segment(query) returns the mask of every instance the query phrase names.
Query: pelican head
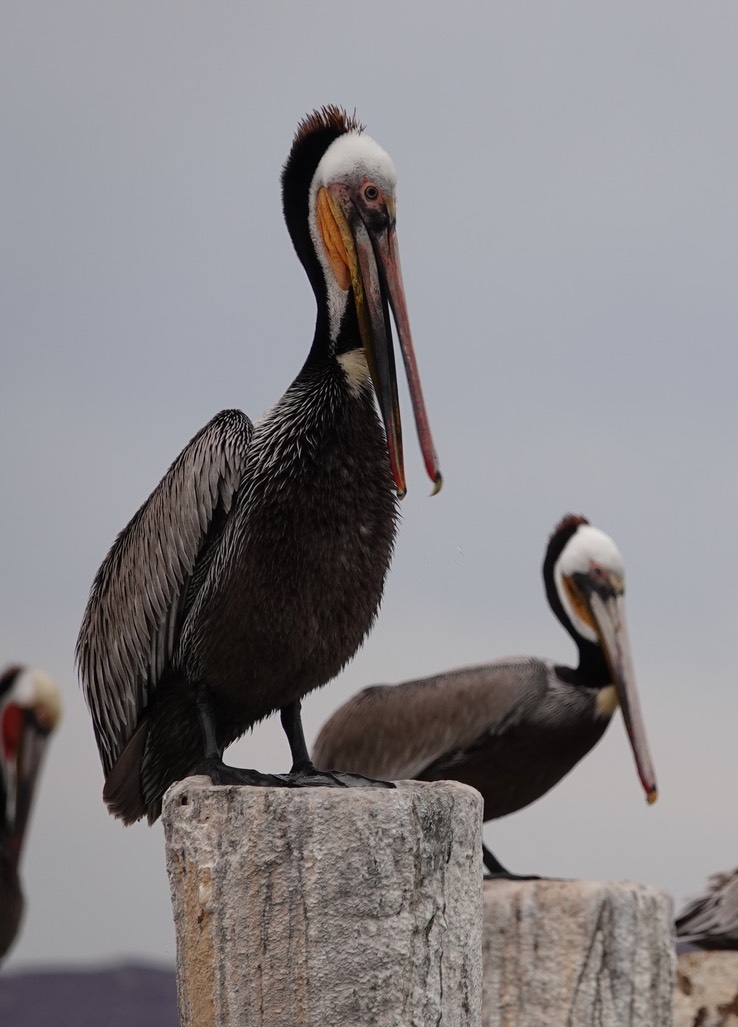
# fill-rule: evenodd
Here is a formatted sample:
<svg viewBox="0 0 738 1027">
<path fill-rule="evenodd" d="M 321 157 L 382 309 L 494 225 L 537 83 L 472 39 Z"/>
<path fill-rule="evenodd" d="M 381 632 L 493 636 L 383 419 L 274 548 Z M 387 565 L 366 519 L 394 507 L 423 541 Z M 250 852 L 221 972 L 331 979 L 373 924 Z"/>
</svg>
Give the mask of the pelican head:
<svg viewBox="0 0 738 1027">
<path fill-rule="evenodd" d="M 14 666 L 5 670 L 0 677 L 0 792 L 4 792 L 5 805 L 4 826 L 8 854 L 13 871 L 17 867 L 28 822 L 35 787 L 49 736 L 58 724 L 61 714 L 61 701 L 58 687 L 46 673 L 38 669 Z"/>
<path fill-rule="evenodd" d="M 551 596 L 554 610 L 577 642 L 583 654 L 588 644 L 599 647 L 603 653 L 627 729 L 640 779 L 650 804 L 658 797 L 655 774 L 643 723 L 637 691 L 624 606 L 625 574 L 622 556 L 611 538 L 582 517 L 568 516 L 560 523 L 552 535 L 547 556 L 547 564 L 553 562 L 552 572 L 556 603 Z"/>
<path fill-rule="evenodd" d="M 299 127 L 283 173 L 283 198 L 285 217 L 296 249 L 308 273 L 319 301 L 318 332 L 324 331 L 329 350 L 340 362 L 352 388 L 359 388 L 371 377 L 386 431 L 390 463 L 398 496 L 406 493 L 400 412 L 390 319 L 392 312 L 406 369 L 418 433 L 427 472 L 437 493 L 443 483 L 428 423 L 410 331 L 395 228 L 396 212 L 396 171 L 389 156 L 354 119 L 336 107 L 325 107 L 305 118 Z M 327 324 L 321 325 L 321 316 L 327 316 Z"/>
</svg>

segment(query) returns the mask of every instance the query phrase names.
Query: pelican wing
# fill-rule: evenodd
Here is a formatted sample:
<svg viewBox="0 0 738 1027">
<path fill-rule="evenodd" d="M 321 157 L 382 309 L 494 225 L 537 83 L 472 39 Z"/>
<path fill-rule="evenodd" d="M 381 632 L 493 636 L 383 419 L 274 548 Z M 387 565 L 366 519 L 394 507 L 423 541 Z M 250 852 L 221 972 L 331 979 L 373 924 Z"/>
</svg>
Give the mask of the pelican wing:
<svg viewBox="0 0 738 1027">
<path fill-rule="evenodd" d="M 690 940 L 701 946 L 717 948 L 738 948 L 738 869 L 725 873 L 718 873 L 711 876 L 706 891 L 690 901 L 676 920 L 676 932 L 678 937 Z"/>
<path fill-rule="evenodd" d="M 112 546 L 94 580 L 77 643 L 76 658 L 85 697 L 92 716 L 102 763 L 107 776 L 134 731 L 172 655 L 183 615 L 190 600 L 192 578 L 201 579 L 209 541 L 221 528 L 243 476 L 253 427 L 248 417 L 238 410 L 226 410 L 216 415 L 188 444 Z"/>
<path fill-rule="evenodd" d="M 397 685 L 378 685 L 365 689 L 337 710 L 321 729 L 313 751 L 315 766 L 391 780 L 413 779 L 442 757 L 450 758 L 474 745 L 486 734 L 502 734 L 521 721 L 541 700 L 546 693 L 547 663 L 532 658 L 523 657 L 495 663 L 465 668 L 436 676 Z"/>
</svg>

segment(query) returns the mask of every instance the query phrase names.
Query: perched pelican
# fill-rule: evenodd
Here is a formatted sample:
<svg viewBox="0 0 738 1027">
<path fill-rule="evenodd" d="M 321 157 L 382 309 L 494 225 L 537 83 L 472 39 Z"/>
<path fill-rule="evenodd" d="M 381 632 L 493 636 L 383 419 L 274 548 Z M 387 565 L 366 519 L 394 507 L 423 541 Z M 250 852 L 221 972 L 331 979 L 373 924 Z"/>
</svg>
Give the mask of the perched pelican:
<svg viewBox="0 0 738 1027">
<path fill-rule="evenodd" d="M 738 868 L 729 872 L 717 873 L 710 876 L 705 892 L 691 900 L 675 920 L 677 937 L 704 948 L 717 949 L 738 949 Z"/>
<path fill-rule="evenodd" d="M 24 899 L 18 872 L 19 861 L 37 780 L 48 738 L 58 722 L 61 711 L 59 691 L 54 682 L 42 671 L 18 666 L 10 666 L 0 674 L 0 960 L 6 955 L 16 936 L 24 910 Z"/>
<path fill-rule="evenodd" d="M 550 607 L 577 644 L 580 662 L 576 669 L 533 657 L 519 657 L 462 669 L 394 686 L 382 685 L 365 689 L 336 711 L 320 731 L 313 753 L 314 765 L 390 779 L 457 780 L 476 787 L 484 798 L 484 820 L 496 819 L 523 808 L 547 792 L 594 746 L 605 730 L 617 705 L 621 706 L 640 778 L 650 803 L 657 799 L 656 782 L 639 708 L 624 612 L 624 570 L 621 556 L 613 540 L 582 517 L 569 515 L 560 522 L 550 538 L 542 570 Z M 484 847 L 484 862 L 493 876 L 514 876 Z"/>
<path fill-rule="evenodd" d="M 163 792 L 173 782 L 195 772 L 207 772 L 215 783 L 342 786 L 361 782 L 316 772 L 309 759 L 300 719 L 300 698 L 333 678 L 358 649 L 376 618 L 395 538 L 398 499 L 405 491 L 400 415 L 389 315 L 392 311 L 406 368 L 424 463 L 437 491 L 442 480 L 424 408 L 410 334 L 395 232 L 395 169 L 388 155 L 342 110 L 331 105 L 309 115 L 299 125 L 282 176 L 283 210 L 289 233 L 316 296 L 317 320 L 311 349 L 302 369 L 279 402 L 256 425 L 236 409 L 218 413 L 189 443 L 113 545 L 94 581 L 77 644 L 77 660 L 106 778 L 103 795 L 110 812 L 129 823 L 147 815 L 150 823 L 159 816 Z M 224 766 L 222 750 L 257 722 L 279 709 L 294 760 L 290 775 L 277 776 Z"/>
</svg>

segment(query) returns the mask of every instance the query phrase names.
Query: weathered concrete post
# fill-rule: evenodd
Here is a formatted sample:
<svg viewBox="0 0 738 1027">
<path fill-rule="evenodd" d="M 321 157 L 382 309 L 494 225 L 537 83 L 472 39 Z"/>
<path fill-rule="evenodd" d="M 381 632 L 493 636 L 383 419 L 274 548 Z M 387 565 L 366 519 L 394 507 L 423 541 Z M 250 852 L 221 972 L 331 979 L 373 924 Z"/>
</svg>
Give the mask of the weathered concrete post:
<svg viewBox="0 0 738 1027">
<path fill-rule="evenodd" d="M 738 1027 L 738 951 L 709 950 L 684 952 L 678 956 L 674 1008 L 674 1027 Z"/>
<path fill-rule="evenodd" d="M 165 797 L 163 816 L 177 939 L 177 975 L 181 1027 L 479 1027 L 481 1020 L 481 799 L 474 790 L 455 783 L 404 783 L 395 790 L 306 788 L 299 796 L 289 789 L 213 787 L 207 778 L 189 778 L 172 787 Z"/>
<path fill-rule="evenodd" d="M 483 951 L 484 969 L 483 1027 L 671 1027 L 675 960 L 672 897 L 657 889 L 632 883 L 543 880 L 539 881 L 485 881 Z"/>
</svg>

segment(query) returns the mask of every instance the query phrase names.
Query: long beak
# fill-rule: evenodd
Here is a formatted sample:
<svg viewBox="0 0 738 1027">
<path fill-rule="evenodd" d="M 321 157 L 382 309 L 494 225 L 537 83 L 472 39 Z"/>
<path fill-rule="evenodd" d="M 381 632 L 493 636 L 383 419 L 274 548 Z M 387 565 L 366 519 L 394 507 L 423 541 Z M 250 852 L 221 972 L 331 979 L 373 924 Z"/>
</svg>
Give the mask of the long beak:
<svg viewBox="0 0 738 1027">
<path fill-rule="evenodd" d="M 433 495 L 441 489 L 442 479 L 426 413 L 410 330 L 396 238 L 394 222 L 378 231 L 364 224 L 355 209 L 346 210 L 346 201 L 341 187 L 328 186 L 327 190 L 335 219 L 340 229 L 348 259 L 360 331 L 386 432 L 392 471 L 399 498 L 406 493 L 403 454 L 401 419 L 388 304 L 392 311 L 404 360 L 419 440 L 427 472 L 434 484 Z"/>
<path fill-rule="evenodd" d="M 658 795 L 654 768 L 646 737 L 636 685 L 625 615 L 624 599 L 622 593 L 604 599 L 594 590 L 589 596 L 590 606 L 616 689 L 639 776 L 649 804 L 655 802 Z"/>
<path fill-rule="evenodd" d="M 11 858 L 16 867 L 19 859 L 30 814 L 35 787 L 48 740 L 48 733 L 39 727 L 33 711 L 10 703 L 3 712 L 3 746 L 2 761 L 5 774 L 6 800 L 6 818 Z"/>
</svg>

